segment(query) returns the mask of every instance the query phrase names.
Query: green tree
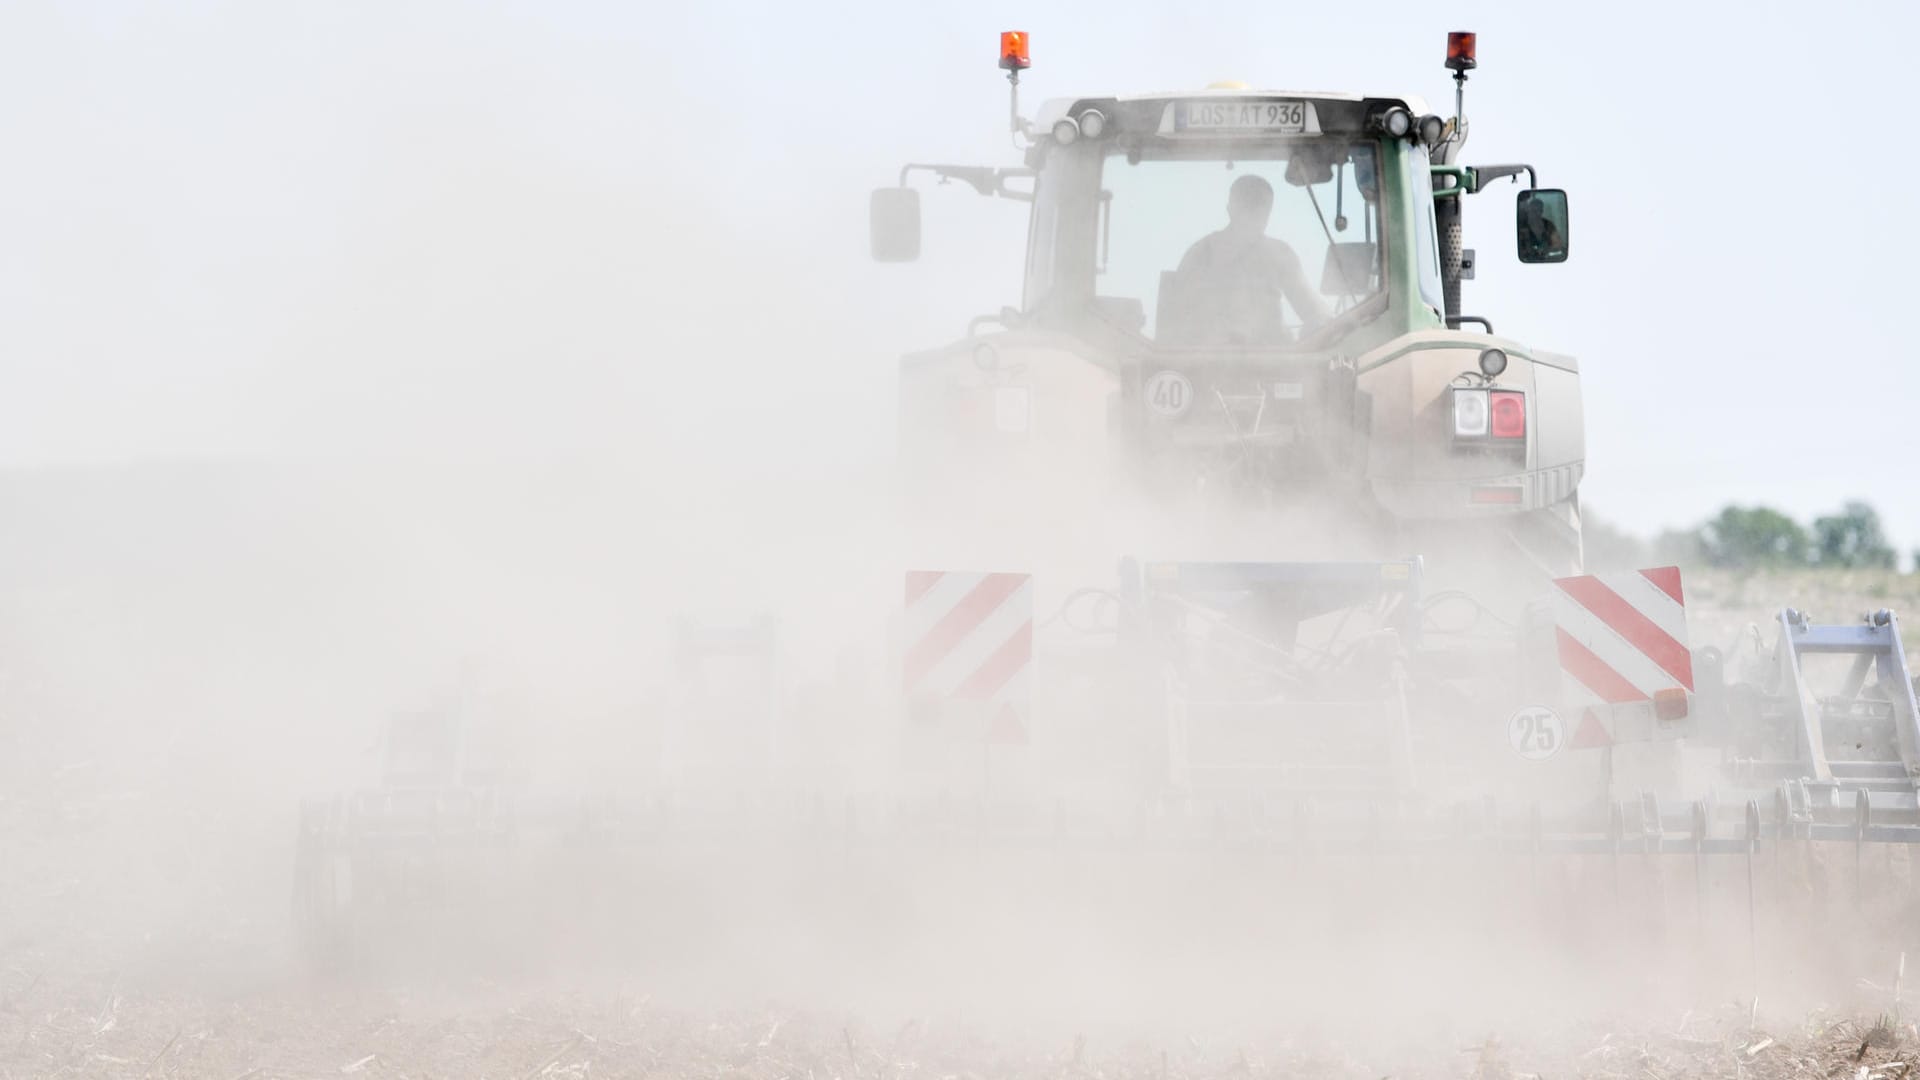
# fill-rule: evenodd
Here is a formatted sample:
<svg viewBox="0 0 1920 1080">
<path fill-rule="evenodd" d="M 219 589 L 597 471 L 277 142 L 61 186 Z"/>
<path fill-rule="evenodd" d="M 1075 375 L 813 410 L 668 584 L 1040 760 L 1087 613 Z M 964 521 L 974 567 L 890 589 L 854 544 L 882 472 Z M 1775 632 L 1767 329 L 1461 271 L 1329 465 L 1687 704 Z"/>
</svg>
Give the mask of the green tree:
<svg viewBox="0 0 1920 1080">
<path fill-rule="evenodd" d="M 1737 568 L 1777 566 L 1800 566 L 1808 564 L 1813 550 L 1808 531 L 1793 519 L 1771 508 L 1728 506 L 1701 527 L 1700 548 L 1706 561 L 1715 566 Z"/>
<path fill-rule="evenodd" d="M 1872 568 L 1893 569 L 1898 557 L 1888 542 L 1876 511 L 1864 501 L 1849 501 L 1834 515 L 1817 518 L 1813 523 L 1813 540 L 1819 565 L 1850 568 Z"/>
</svg>

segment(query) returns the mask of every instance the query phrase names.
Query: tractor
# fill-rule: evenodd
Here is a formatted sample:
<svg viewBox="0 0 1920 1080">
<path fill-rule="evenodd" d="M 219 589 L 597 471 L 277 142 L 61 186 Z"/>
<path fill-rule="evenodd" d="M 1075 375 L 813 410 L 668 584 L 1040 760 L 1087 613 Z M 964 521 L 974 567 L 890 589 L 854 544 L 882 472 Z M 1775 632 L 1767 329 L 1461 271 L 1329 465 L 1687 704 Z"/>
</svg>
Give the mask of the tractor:
<svg viewBox="0 0 1920 1080">
<path fill-rule="evenodd" d="M 1024 296 L 948 347 L 906 356 L 900 364 L 900 450 L 906 514 L 918 555 L 936 567 L 1015 566 L 1035 573 L 1042 612 L 1099 590 L 1119 649 L 1039 639 L 1049 673 L 1035 688 L 1047 716 L 1098 714 L 1076 734 L 1045 723 L 1057 740 L 1048 774 L 1084 760 L 1100 726 L 1127 717 L 1130 787 L 1190 795 L 1220 786 L 1240 794 L 1406 791 L 1414 775 L 1487 740 L 1455 729 L 1526 704 L 1534 681 L 1484 677 L 1456 657 L 1447 671 L 1414 671 L 1437 597 L 1451 599 L 1467 629 L 1520 625 L 1543 633 L 1547 615 L 1534 598 L 1583 567 L 1578 492 L 1585 457 L 1578 363 L 1497 334 L 1489 318 L 1462 313 L 1461 284 L 1474 265 L 1460 232 L 1465 202 L 1502 179 L 1527 181 L 1514 201 L 1519 261 L 1546 266 L 1568 258 L 1568 196 L 1539 186 L 1530 164 L 1463 165 L 1465 83 L 1476 65 L 1475 34 L 1450 34 L 1447 62 L 1456 84 L 1455 116 L 1438 116 L 1418 96 L 1301 93 L 1223 84 L 1189 92 L 1052 99 L 1028 122 L 1017 105 L 1031 42 L 1021 31 L 1002 34 L 999 61 L 1012 87 L 1012 129 L 1026 160 L 1013 168 L 912 163 L 870 199 L 871 255 L 886 263 L 920 256 L 922 175 L 1028 206 Z M 1171 663 L 1170 689 L 1152 684 Z"/>
</svg>

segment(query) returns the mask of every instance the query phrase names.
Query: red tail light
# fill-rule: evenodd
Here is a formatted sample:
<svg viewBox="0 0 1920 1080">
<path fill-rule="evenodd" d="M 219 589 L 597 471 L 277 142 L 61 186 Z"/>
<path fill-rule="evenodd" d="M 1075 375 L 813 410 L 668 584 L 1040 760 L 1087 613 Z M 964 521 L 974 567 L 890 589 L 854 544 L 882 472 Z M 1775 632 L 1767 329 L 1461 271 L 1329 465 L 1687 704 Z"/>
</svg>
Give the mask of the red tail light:
<svg viewBox="0 0 1920 1080">
<path fill-rule="evenodd" d="M 1495 391 L 1490 394 L 1490 411 L 1489 434 L 1495 438 L 1523 438 L 1526 433 L 1526 417 L 1525 394 L 1508 391 Z"/>
</svg>

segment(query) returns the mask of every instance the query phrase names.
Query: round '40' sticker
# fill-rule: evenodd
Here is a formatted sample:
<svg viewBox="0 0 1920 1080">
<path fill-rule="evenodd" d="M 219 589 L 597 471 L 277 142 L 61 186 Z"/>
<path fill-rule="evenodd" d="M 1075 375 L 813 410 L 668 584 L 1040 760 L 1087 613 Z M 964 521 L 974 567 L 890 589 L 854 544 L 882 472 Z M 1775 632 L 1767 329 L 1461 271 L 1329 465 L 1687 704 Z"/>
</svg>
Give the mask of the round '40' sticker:
<svg viewBox="0 0 1920 1080">
<path fill-rule="evenodd" d="M 1559 751 L 1566 740 L 1564 726 L 1559 716 L 1552 710 L 1543 706 L 1527 706 L 1516 711 L 1508 722 L 1508 735 L 1510 743 L 1516 752 L 1528 760 L 1541 761 L 1552 757 Z"/>
<path fill-rule="evenodd" d="M 1192 405 L 1193 389 L 1189 380 L 1179 372 L 1168 370 L 1161 370 L 1149 377 L 1144 386 L 1144 393 L 1147 404 L 1156 413 L 1170 417 L 1180 415 Z"/>
</svg>

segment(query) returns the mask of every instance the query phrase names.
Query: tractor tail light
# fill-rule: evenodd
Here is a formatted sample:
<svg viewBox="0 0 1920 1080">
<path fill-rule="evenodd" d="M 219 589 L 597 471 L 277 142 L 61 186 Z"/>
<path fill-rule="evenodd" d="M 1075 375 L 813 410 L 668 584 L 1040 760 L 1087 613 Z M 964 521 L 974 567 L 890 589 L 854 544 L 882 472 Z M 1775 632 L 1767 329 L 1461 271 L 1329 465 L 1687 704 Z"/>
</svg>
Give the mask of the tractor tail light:
<svg viewBox="0 0 1920 1080">
<path fill-rule="evenodd" d="M 1011 71 L 1024 70 L 1030 67 L 1030 41 L 1027 33 L 1023 31 L 1007 31 L 1000 34 L 1000 54 L 999 67 Z"/>
<path fill-rule="evenodd" d="M 1524 394 L 1510 391 L 1495 391 L 1490 394 L 1489 409 L 1490 413 L 1489 432 L 1492 437 L 1505 439 L 1522 438 L 1526 435 L 1526 410 Z"/>
</svg>

